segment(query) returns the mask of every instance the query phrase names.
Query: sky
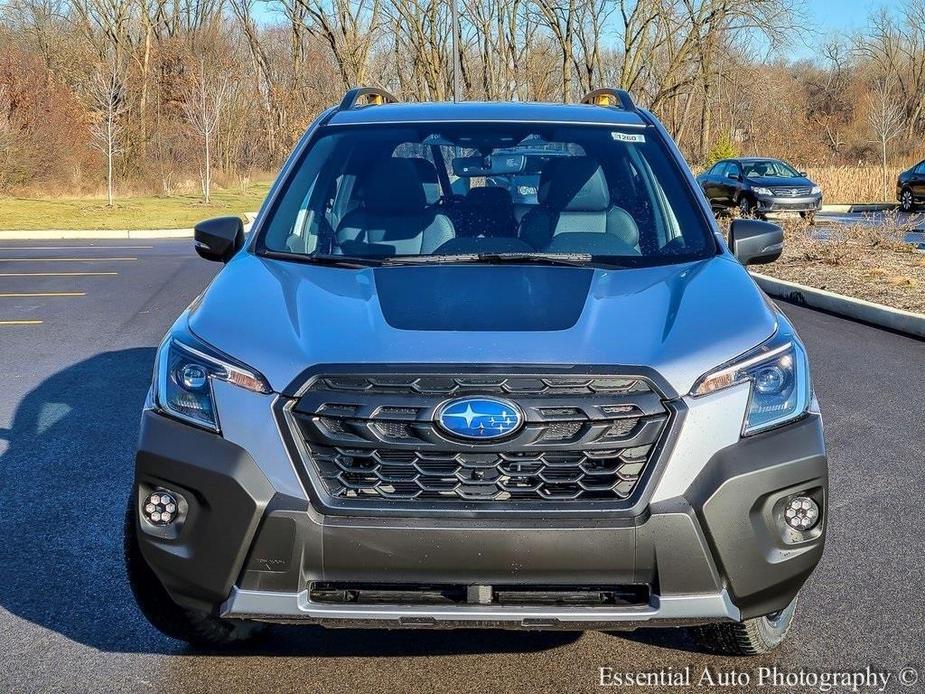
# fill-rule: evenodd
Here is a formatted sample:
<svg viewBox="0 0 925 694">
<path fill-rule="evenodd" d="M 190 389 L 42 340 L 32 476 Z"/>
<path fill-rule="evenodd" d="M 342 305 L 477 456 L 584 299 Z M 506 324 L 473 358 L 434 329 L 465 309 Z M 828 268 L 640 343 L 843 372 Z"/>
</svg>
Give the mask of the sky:
<svg viewBox="0 0 925 694">
<path fill-rule="evenodd" d="M 816 46 L 834 33 L 850 34 L 864 27 L 870 14 L 881 7 L 890 5 L 888 0 L 806 0 L 803 7 L 816 34 L 807 41 L 808 45 L 799 44 L 792 46 L 796 58 L 812 58 Z"/>
<path fill-rule="evenodd" d="M 895 4 L 895 0 L 829 0 L 803 0 L 802 8 L 807 17 L 811 34 L 804 40 L 795 41 L 786 51 L 786 56 L 796 60 L 817 58 L 819 45 L 834 34 L 844 34 L 849 35 L 865 26 L 871 13 L 882 7 L 888 7 Z M 256 9 L 259 20 L 269 24 L 280 20 L 279 14 L 271 10 L 263 3 L 256 3 Z"/>
</svg>

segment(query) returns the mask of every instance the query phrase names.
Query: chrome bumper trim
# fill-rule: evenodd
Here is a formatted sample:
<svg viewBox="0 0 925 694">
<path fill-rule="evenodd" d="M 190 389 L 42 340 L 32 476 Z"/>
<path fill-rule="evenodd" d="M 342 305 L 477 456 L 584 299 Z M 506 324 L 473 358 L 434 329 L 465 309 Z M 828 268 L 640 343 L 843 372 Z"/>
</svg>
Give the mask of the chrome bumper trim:
<svg viewBox="0 0 925 694">
<path fill-rule="evenodd" d="M 314 603 L 309 600 L 307 589 L 297 593 L 281 593 L 234 588 L 228 600 L 222 605 L 221 616 L 271 622 L 317 623 L 329 626 L 386 628 L 403 627 L 435 628 L 476 627 L 486 624 L 502 628 L 523 629 L 588 629 L 625 628 L 632 625 L 682 624 L 740 620 L 740 612 L 732 603 L 725 589 L 716 594 L 700 594 L 653 596 L 649 605 L 618 607 L 517 607 L 497 605 L 429 605 L 425 606 L 361 605 Z"/>
</svg>

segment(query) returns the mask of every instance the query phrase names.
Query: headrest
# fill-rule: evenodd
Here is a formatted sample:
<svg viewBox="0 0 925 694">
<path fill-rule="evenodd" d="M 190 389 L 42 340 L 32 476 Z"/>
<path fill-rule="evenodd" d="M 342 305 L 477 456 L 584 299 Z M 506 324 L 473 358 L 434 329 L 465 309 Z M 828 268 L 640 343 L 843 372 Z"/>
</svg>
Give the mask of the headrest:
<svg viewBox="0 0 925 694">
<path fill-rule="evenodd" d="M 604 211 L 610 207 L 610 198 L 608 186 L 603 170 L 595 159 L 585 156 L 554 157 L 546 165 L 541 173 L 538 198 L 540 204 L 558 211 Z"/>
<path fill-rule="evenodd" d="M 441 190 L 437 172 L 435 165 L 425 158 L 419 157 L 411 157 L 407 159 L 412 162 L 415 167 L 418 177 L 423 186 L 427 205 L 432 205 L 437 203 L 441 196 Z"/>
<path fill-rule="evenodd" d="M 481 186 L 470 189 L 465 197 L 468 201 L 475 205 L 486 208 L 500 208 L 499 212 L 506 210 L 511 211 L 513 205 L 511 193 L 507 189 L 497 186 Z"/>
<path fill-rule="evenodd" d="M 423 183 L 438 183 L 438 177 L 436 168 L 432 162 L 422 157 L 409 157 L 408 159 L 415 167 L 419 180 Z"/>
<path fill-rule="evenodd" d="M 410 159 L 393 157 L 379 162 L 364 177 L 362 188 L 366 208 L 369 212 L 384 214 L 411 214 L 422 211 L 426 204 L 424 190 L 415 165 Z"/>
</svg>

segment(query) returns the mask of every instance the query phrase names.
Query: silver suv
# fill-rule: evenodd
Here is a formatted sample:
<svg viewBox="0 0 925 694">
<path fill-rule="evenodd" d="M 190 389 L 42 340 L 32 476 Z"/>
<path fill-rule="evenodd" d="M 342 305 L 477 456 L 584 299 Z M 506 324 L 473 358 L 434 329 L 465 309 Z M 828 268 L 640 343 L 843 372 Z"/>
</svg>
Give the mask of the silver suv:
<svg viewBox="0 0 925 694">
<path fill-rule="evenodd" d="M 248 237 L 237 217 L 208 220 L 195 229 L 195 251 L 225 267 L 168 331 L 157 355 L 154 381 L 143 413 L 135 479 L 126 519 L 126 560 L 135 597 L 148 620 L 170 637 L 215 645 L 251 637 L 271 622 L 333 626 L 616 630 L 647 626 L 687 626 L 704 647 L 728 653 L 763 653 L 780 643 L 791 624 L 799 590 L 821 558 L 826 522 L 827 469 L 822 427 L 803 346 L 787 319 L 756 287 L 743 265 L 774 261 L 783 248 L 781 228 L 758 220 L 735 219 L 724 242 L 694 179 L 664 127 L 620 90 L 597 90 L 579 104 L 400 104 L 382 90 L 360 87 L 312 124 L 285 165 Z M 501 181 L 517 180 L 538 151 L 545 153 L 534 196 L 514 198 Z"/>
</svg>

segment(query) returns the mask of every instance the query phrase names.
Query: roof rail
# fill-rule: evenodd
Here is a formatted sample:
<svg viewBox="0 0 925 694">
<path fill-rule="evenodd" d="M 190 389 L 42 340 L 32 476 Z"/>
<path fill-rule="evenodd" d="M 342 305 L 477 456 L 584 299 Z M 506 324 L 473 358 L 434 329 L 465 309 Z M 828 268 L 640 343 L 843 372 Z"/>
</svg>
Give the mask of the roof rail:
<svg viewBox="0 0 925 694">
<path fill-rule="evenodd" d="M 622 110 L 629 111 L 637 111 L 636 106 L 631 96 L 628 91 L 623 89 L 599 88 L 589 92 L 582 98 L 581 103 L 595 105 L 611 107 L 615 107 L 619 106 Z"/>
<path fill-rule="evenodd" d="M 397 103 L 398 99 L 386 90 L 376 87 L 356 87 L 347 92 L 339 105 L 338 110 L 348 110 L 358 106 L 358 101 L 364 97 L 367 97 L 367 103 L 362 105 L 380 105 L 386 103 Z"/>
</svg>

